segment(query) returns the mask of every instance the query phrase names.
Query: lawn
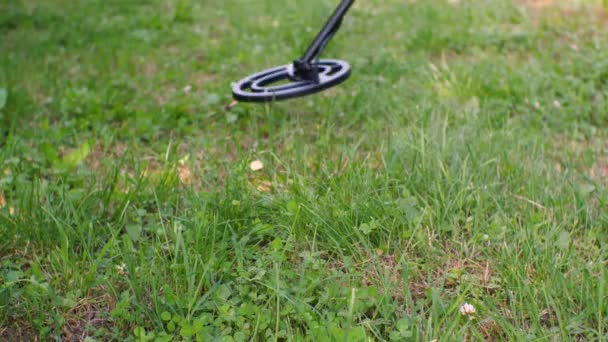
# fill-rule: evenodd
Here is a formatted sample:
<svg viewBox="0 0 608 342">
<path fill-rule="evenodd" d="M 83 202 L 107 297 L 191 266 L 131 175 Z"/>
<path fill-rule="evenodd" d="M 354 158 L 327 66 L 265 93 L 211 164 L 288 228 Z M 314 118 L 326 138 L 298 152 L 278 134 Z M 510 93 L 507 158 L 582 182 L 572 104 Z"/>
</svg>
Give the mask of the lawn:
<svg viewBox="0 0 608 342">
<path fill-rule="evenodd" d="M 358 0 L 324 56 L 349 60 L 354 74 L 346 83 L 316 96 L 265 105 L 239 104 L 229 110 L 231 83 L 253 72 L 289 62 L 299 55 L 339 1 L 203 0 L 1 0 L 0 5 L 0 340 L 268 341 L 475 341 L 608 341 L 608 5 L 606 1 L 442 0 Z"/>
</svg>

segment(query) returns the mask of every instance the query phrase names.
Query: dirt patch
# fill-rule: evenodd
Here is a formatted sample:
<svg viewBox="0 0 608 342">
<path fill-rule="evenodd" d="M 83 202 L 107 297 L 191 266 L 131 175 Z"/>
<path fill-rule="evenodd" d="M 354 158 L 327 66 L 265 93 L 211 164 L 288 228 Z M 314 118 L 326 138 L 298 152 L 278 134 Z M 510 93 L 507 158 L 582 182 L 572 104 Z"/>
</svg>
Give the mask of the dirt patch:
<svg viewBox="0 0 608 342">
<path fill-rule="evenodd" d="M 38 336 L 32 326 L 26 321 L 19 321 L 21 322 L 16 322 L 6 327 L 0 328 L 0 340 L 8 342 L 33 341 L 38 341 Z"/>
<path fill-rule="evenodd" d="M 605 183 L 608 182 L 608 159 L 606 160 L 602 160 L 598 162 L 590 169 L 589 173 L 592 179 L 595 179 L 601 181 Z"/>
<path fill-rule="evenodd" d="M 489 293 L 493 293 L 500 288 L 499 279 L 493 276 L 493 268 L 490 261 L 478 261 L 470 259 L 465 259 L 456 258 L 448 261 L 443 268 L 438 268 L 432 276 L 437 281 L 443 281 L 444 288 L 453 289 L 464 282 L 472 282 L 480 284 L 483 289 Z"/>
<path fill-rule="evenodd" d="M 203 88 L 209 83 L 216 80 L 215 75 L 209 73 L 201 72 L 197 72 L 199 73 L 194 73 L 194 74 L 190 79 L 191 83 L 196 86 L 199 87 Z"/>
<path fill-rule="evenodd" d="M 136 59 L 137 65 L 139 66 L 137 70 L 138 70 L 139 75 L 142 75 L 149 78 L 149 77 L 153 77 L 159 73 L 159 69 L 156 63 L 153 62 L 146 58 L 140 57 Z"/>
<path fill-rule="evenodd" d="M 83 300 L 66 314 L 66 323 L 62 330 L 62 340 L 67 341 L 82 341 L 93 334 L 95 330 L 111 328 L 112 322 L 110 319 L 110 313 L 115 306 L 115 301 L 113 297 L 107 293 L 98 296 Z M 93 292 L 101 293 L 103 289 L 99 289 Z"/>
<path fill-rule="evenodd" d="M 543 309 L 539 315 L 539 320 L 545 327 L 550 328 L 558 325 L 559 323 L 556 311 L 555 310 L 551 308 L 552 309 Z"/>
<path fill-rule="evenodd" d="M 602 185 L 608 185 L 608 138 L 600 137 L 595 137 L 587 139 L 579 139 L 561 135 L 554 138 L 552 146 L 554 147 L 552 153 L 556 161 L 556 171 L 562 174 L 573 169 L 578 173 L 592 181 Z M 586 181 L 582 178 L 581 181 Z"/>
<path fill-rule="evenodd" d="M 87 157 L 85 161 L 88 168 L 93 171 L 100 174 L 104 174 L 106 170 L 104 168 L 102 161 L 109 158 L 116 159 L 120 159 L 124 155 L 127 150 L 127 146 L 121 143 L 117 143 L 107 147 L 104 147 L 103 144 L 97 143 L 92 149 L 90 153 Z"/>
<path fill-rule="evenodd" d="M 491 294 L 500 289 L 500 280 L 494 274 L 491 261 L 480 261 L 456 258 L 447 260 L 444 266 L 436 269 L 430 273 L 415 276 L 409 280 L 407 286 L 413 299 L 425 297 L 427 289 L 437 284 L 448 290 L 455 288 L 464 282 L 478 283 L 486 293 Z M 363 265 L 363 286 L 376 286 L 383 294 L 388 292 L 395 300 L 403 300 L 405 284 L 402 272 L 402 267 L 397 257 L 393 254 L 382 254 L 370 257 Z"/>
<path fill-rule="evenodd" d="M 484 338 L 485 341 L 500 341 L 504 340 L 503 332 L 499 325 L 493 319 L 488 319 L 480 322 L 477 328 Z"/>
<path fill-rule="evenodd" d="M 557 6 L 556 5 L 556 1 L 554 0 L 522 0 L 520 1 L 524 6 L 537 10 L 542 10 L 548 8 Z"/>
<path fill-rule="evenodd" d="M 554 0 L 519 0 L 519 4 L 528 9 L 540 20 L 544 16 L 558 16 L 564 19 L 575 19 L 583 20 L 586 22 L 599 24 L 603 26 L 608 26 L 608 12 L 607 7 L 599 3 L 591 4 L 580 1 Z"/>
<path fill-rule="evenodd" d="M 402 271 L 398 261 L 394 254 L 383 254 L 373 258 L 371 258 L 364 269 L 363 278 L 363 284 L 366 286 L 377 286 L 381 292 L 383 294 L 390 290 L 390 295 L 394 298 L 399 299 L 403 299 L 404 289 L 405 285 L 402 276 Z"/>
</svg>

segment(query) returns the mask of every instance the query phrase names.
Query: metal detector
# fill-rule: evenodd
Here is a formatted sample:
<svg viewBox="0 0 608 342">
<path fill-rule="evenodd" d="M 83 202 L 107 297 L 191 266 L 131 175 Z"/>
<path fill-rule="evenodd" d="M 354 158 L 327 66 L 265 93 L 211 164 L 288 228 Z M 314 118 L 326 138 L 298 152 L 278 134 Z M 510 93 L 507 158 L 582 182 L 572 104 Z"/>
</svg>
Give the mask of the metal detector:
<svg viewBox="0 0 608 342">
<path fill-rule="evenodd" d="M 350 65 L 345 61 L 330 59 L 319 59 L 321 53 L 340 28 L 343 18 L 354 2 L 354 0 L 343 0 L 303 55 L 291 64 L 273 68 L 251 75 L 235 83 L 232 88 L 233 98 L 238 101 L 251 102 L 267 102 L 283 100 L 304 96 L 319 92 L 344 82 L 350 75 Z"/>
</svg>

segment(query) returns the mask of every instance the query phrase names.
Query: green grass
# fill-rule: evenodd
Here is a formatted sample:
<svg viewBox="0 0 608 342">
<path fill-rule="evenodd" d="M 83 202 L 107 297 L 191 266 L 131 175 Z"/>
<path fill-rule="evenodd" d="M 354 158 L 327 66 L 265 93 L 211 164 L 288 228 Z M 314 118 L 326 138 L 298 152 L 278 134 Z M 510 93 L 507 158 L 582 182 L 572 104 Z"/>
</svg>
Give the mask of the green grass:
<svg viewBox="0 0 608 342">
<path fill-rule="evenodd" d="M 608 34 L 600 0 L 536 8 L 509 1 L 462 0 L 458 2 L 377 0 L 358 1 L 324 56 L 349 60 L 355 73 L 348 82 L 323 94 L 268 106 L 241 104 L 228 112 L 230 82 L 253 72 L 295 59 L 338 1 L 322 0 L 297 1 L 109 0 L 4 0 L 0 4 L 0 340 L 152 340 L 247 341 L 488 340 L 579 341 L 608 340 L 608 125 Z M 471 320 L 458 311 L 466 301 L 477 309 Z M 248 168 L 252 160 L 261 160 L 265 167 L 256 173 Z"/>
</svg>

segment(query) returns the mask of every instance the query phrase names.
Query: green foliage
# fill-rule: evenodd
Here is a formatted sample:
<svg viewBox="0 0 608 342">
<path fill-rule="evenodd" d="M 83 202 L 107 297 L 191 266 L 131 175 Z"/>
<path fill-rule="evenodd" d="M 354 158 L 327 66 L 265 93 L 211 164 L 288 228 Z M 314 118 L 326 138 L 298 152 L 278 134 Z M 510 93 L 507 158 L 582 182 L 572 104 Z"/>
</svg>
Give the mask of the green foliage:
<svg viewBox="0 0 608 342">
<path fill-rule="evenodd" d="M 7 89 L 3 88 L 0 88 L 0 110 L 2 110 L 5 106 L 7 102 L 8 94 Z"/>
</svg>

